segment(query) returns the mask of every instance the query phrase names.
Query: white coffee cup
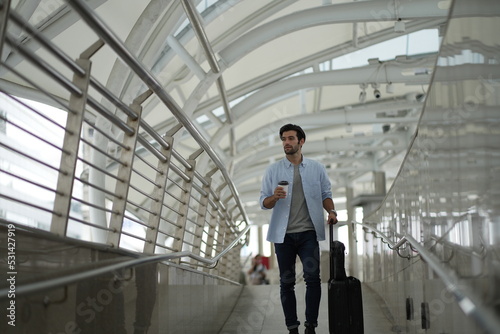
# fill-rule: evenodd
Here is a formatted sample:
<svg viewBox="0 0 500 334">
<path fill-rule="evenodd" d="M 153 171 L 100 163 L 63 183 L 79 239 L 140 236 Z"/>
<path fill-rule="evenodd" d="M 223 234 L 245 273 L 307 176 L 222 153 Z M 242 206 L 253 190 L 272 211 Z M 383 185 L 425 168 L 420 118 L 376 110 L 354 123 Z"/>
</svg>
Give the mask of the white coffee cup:
<svg viewBox="0 0 500 334">
<path fill-rule="evenodd" d="M 279 183 L 278 181 L 278 186 L 282 187 L 286 193 L 286 196 L 288 196 L 288 185 L 289 185 L 288 181 L 280 181 Z"/>
</svg>

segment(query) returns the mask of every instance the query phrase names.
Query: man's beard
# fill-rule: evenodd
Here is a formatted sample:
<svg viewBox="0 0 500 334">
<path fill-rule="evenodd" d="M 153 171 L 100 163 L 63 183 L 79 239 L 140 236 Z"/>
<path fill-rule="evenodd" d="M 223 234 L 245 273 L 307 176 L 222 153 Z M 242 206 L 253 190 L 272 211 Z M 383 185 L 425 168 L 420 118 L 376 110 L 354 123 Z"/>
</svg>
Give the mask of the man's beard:
<svg viewBox="0 0 500 334">
<path fill-rule="evenodd" d="M 285 154 L 290 155 L 292 155 L 296 153 L 297 152 L 298 152 L 299 147 L 297 146 L 293 146 L 289 148 L 284 148 L 284 150 Z"/>
</svg>

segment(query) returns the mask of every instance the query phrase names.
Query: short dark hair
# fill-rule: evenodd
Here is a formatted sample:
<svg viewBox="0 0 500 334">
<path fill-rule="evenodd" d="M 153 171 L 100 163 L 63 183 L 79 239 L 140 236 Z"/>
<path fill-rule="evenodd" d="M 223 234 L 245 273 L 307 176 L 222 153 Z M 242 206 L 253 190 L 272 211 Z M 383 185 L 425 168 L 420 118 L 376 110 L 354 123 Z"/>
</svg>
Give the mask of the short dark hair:
<svg viewBox="0 0 500 334">
<path fill-rule="evenodd" d="M 289 131 L 296 131 L 298 140 L 304 139 L 305 142 L 306 137 L 305 133 L 301 127 L 297 125 L 293 124 L 286 124 L 280 128 L 279 134 L 280 138 L 281 138 L 284 132 Z"/>
</svg>

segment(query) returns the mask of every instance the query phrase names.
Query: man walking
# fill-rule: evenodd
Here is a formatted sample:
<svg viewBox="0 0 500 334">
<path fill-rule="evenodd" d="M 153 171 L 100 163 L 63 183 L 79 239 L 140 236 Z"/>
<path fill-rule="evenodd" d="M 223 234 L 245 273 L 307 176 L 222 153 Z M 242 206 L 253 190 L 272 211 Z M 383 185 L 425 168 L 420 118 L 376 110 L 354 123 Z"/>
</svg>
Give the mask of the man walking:
<svg viewBox="0 0 500 334">
<path fill-rule="evenodd" d="M 306 135 L 300 126 L 292 124 L 282 126 L 279 132 L 285 154 L 285 158 L 269 166 L 266 171 L 262 181 L 260 201 L 262 209 L 273 209 L 267 237 L 268 241 L 274 243 L 280 274 L 280 291 L 281 301 L 285 317 L 285 322 L 290 334 L 298 334 L 299 323 L 297 316 L 295 290 L 295 269 L 296 257 L 299 256 L 303 267 L 306 290 L 305 301 L 306 305 L 305 334 L 315 334 L 315 328 L 317 324 L 321 294 L 319 247 L 318 241 L 325 240 L 325 217 L 323 209 L 327 211 L 328 215 L 327 221 L 333 224 L 337 223 L 337 216 L 332 198 L 331 185 L 325 167 L 317 162 L 303 157 L 302 148 L 306 139 Z M 288 189 L 277 184 L 281 181 L 288 181 Z"/>
</svg>

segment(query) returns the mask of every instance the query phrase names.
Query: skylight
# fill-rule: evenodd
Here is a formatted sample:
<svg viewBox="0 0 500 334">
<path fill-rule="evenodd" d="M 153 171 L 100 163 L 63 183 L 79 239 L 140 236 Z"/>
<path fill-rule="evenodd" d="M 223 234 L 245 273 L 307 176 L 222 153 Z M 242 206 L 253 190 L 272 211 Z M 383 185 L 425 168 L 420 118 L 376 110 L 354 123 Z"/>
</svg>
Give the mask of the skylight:
<svg viewBox="0 0 500 334">
<path fill-rule="evenodd" d="M 381 61 L 393 59 L 397 56 L 404 55 L 410 56 L 413 55 L 438 52 L 439 48 L 439 38 L 437 29 L 428 29 L 406 35 L 384 42 L 341 56 L 332 60 L 331 68 L 328 63 L 325 67 L 335 70 L 353 68 L 367 65 L 370 58 L 377 58 Z"/>
</svg>

